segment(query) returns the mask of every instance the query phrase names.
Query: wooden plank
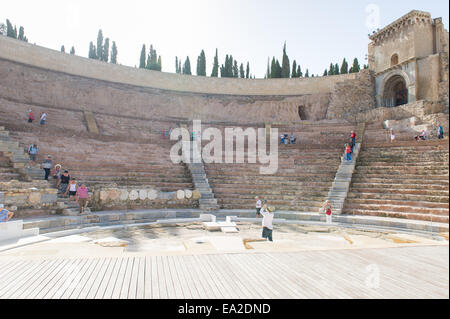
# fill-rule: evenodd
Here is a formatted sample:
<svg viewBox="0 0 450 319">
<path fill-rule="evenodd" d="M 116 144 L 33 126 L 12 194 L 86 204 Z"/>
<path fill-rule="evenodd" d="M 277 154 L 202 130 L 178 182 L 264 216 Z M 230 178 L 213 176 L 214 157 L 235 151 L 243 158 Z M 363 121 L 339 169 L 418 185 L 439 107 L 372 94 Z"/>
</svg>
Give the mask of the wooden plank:
<svg viewBox="0 0 450 319">
<path fill-rule="evenodd" d="M 70 265 L 65 271 L 55 284 L 47 293 L 44 297 L 44 298 L 49 299 L 56 299 L 57 294 L 58 295 L 60 296 L 67 288 L 68 282 L 70 279 L 73 273 L 80 267 L 81 267 L 83 260 L 85 263 L 85 260 L 79 259 L 73 259 L 71 264 Z"/>
<path fill-rule="evenodd" d="M 167 268 L 169 271 L 169 276 L 174 287 L 174 295 L 175 295 L 174 299 L 187 299 L 184 297 L 184 293 L 180 278 L 180 277 L 175 266 L 173 262 L 173 256 L 167 256 Z"/>
<path fill-rule="evenodd" d="M 140 262 L 139 263 L 136 292 L 136 299 L 144 299 L 145 297 L 145 291 L 146 271 L 145 273 L 146 265 L 146 258 L 144 257 L 139 257 Z"/>
<path fill-rule="evenodd" d="M 235 267 L 229 261 L 225 259 L 223 255 L 217 255 L 216 258 L 218 262 L 222 267 L 223 270 L 227 277 L 229 276 L 228 280 L 232 281 L 235 285 L 236 287 L 236 291 L 238 291 L 240 295 L 239 299 L 240 298 L 245 299 L 252 299 L 254 296 L 252 292 L 250 290 L 248 286 L 243 284 L 241 276 L 239 276 L 237 272 Z"/>
<path fill-rule="evenodd" d="M 139 278 L 139 274 L 140 258 L 135 256 L 133 266 L 131 273 L 131 276 L 128 295 L 126 299 L 136 299 L 137 291 L 137 285 Z"/>
<path fill-rule="evenodd" d="M 101 265 L 102 259 L 100 258 L 95 258 L 92 263 L 91 265 L 84 274 L 76 287 L 72 293 L 69 297 L 69 299 L 77 299 L 82 298 L 88 293 L 89 289 L 89 283 L 91 282 L 91 278 L 95 279 L 96 272 L 99 266 L 100 263 Z"/>
<path fill-rule="evenodd" d="M 144 299 L 152 299 L 152 288 L 153 280 L 154 280 L 152 276 L 153 271 L 152 266 L 152 259 L 150 256 L 146 256 L 145 259 L 145 266 L 144 273 L 145 271 L 144 291 Z"/>
<path fill-rule="evenodd" d="M 5 280 L 7 280 L 7 278 L 11 278 L 12 275 L 20 275 L 20 272 L 27 268 L 27 265 L 31 264 L 31 261 L 27 261 L 24 260 L 20 261 L 11 261 L 1 268 L 2 270 L 1 274 L 0 275 L 0 290 L 3 285 Z"/>
<path fill-rule="evenodd" d="M 102 299 L 111 280 L 112 274 L 114 270 L 118 260 L 118 258 L 110 258 L 110 263 L 109 261 L 108 267 L 98 288 L 95 294 L 92 298 L 95 299 Z"/>
<path fill-rule="evenodd" d="M 11 276 L 2 280 L 3 287 L 0 290 L 0 298 L 6 298 L 6 296 L 11 295 L 17 290 L 21 288 L 24 285 L 30 282 L 30 278 L 34 278 L 38 274 L 40 270 L 44 268 L 48 262 L 44 261 L 38 262 L 32 262 L 28 263 L 25 271 L 16 273 L 11 272 Z"/>
<path fill-rule="evenodd" d="M 64 260 L 62 259 L 57 259 L 56 261 L 49 266 L 42 272 L 41 272 L 36 280 L 32 282 L 32 284 L 27 287 L 26 290 L 23 290 L 18 298 L 23 299 L 27 299 L 34 291 L 40 287 L 41 283 L 45 281 L 47 277 L 52 275 L 54 271 L 60 264 L 64 262 Z"/>
<path fill-rule="evenodd" d="M 99 257 L 98 262 L 89 277 L 86 281 L 86 283 L 83 288 L 80 292 L 77 298 L 78 299 L 86 299 L 89 294 L 91 289 L 95 290 L 98 289 L 98 285 L 95 287 L 92 286 L 99 280 L 101 280 L 102 275 L 103 277 L 102 269 L 107 262 L 107 258 L 100 258 Z"/>
<path fill-rule="evenodd" d="M 179 256 L 175 256 L 177 255 L 171 257 L 176 273 L 178 274 L 179 281 L 182 288 L 183 294 L 183 298 L 186 299 L 193 299 L 193 294 L 191 291 L 192 289 L 196 290 L 194 289 L 196 288 L 191 286 L 187 279 L 188 274 L 186 273 L 184 268 L 181 265 L 182 261 L 181 263 Z"/>
<path fill-rule="evenodd" d="M 208 287 L 206 292 L 210 299 L 222 299 L 225 297 L 224 296 L 216 282 L 216 280 L 214 276 L 210 271 L 205 265 L 202 259 L 200 258 L 201 256 L 194 255 L 193 258 L 194 263 L 196 264 L 198 268 L 197 269 L 201 275 L 198 280 L 202 280 L 208 283 Z"/>
<path fill-rule="evenodd" d="M 221 291 L 225 299 L 234 299 L 238 298 L 235 290 L 231 287 L 230 283 L 223 275 L 220 268 L 215 264 L 217 263 L 211 260 L 211 256 L 205 255 L 201 256 L 204 261 L 206 267 L 209 267 L 210 271 L 213 275 L 213 278 Z"/>
<path fill-rule="evenodd" d="M 232 255 L 226 255 L 226 259 L 230 261 L 236 268 L 239 275 L 244 279 L 246 284 L 250 287 L 253 287 L 253 292 L 257 298 L 255 299 L 270 299 L 270 295 L 268 292 L 270 288 L 265 281 L 260 280 L 264 277 L 262 277 L 261 272 L 256 266 L 254 269 L 250 269 L 244 261 L 240 258 L 238 258 L 242 256 Z M 246 257 L 243 254 L 242 257 Z"/>
<path fill-rule="evenodd" d="M 192 299 L 200 299 L 200 295 L 198 289 L 197 289 L 200 285 L 199 283 L 195 281 L 192 275 L 192 270 L 187 267 L 186 258 L 183 257 L 185 256 L 174 256 L 175 260 L 175 264 L 176 264 L 179 270 L 179 272 L 183 274 L 185 284 L 188 288 L 189 289 L 188 296 L 191 296 L 185 298 Z"/>
<path fill-rule="evenodd" d="M 123 285 L 124 279 L 128 265 L 129 261 L 129 258 L 125 257 L 122 259 L 124 259 L 119 272 L 117 276 L 117 278 L 113 292 L 112 296 L 110 297 L 113 299 L 119 299 L 121 294 L 122 287 Z"/>
<path fill-rule="evenodd" d="M 90 290 L 86 297 L 86 299 L 94 299 L 103 282 L 104 280 L 105 282 L 105 277 L 110 266 L 112 262 L 112 258 L 106 258 L 102 266 L 98 272 L 98 275 L 92 285 Z"/>
<path fill-rule="evenodd" d="M 124 277 L 122 287 L 120 294 L 119 299 L 128 299 L 129 292 L 130 288 L 132 274 L 133 268 L 135 262 L 135 258 L 134 257 L 130 257 L 128 261 L 127 268 Z"/>
<path fill-rule="evenodd" d="M 161 297 L 159 284 L 158 267 L 158 261 L 157 257 L 153 256 L 152 258 L 151 256 L 151 272 L 152 270 L 151 277 L 151 288 L 152 293 L 151 298 L 156 299 L 160 299 Z"/>
<path fill-rule="evenodd" d="M 165 283 L 167 298 L 170 299 L 175 299 L 176 297 L 175 289 L 174 285 L 173 280 L 170 273 L 170 269 L 168 265 L 168 256 L 162 256 L 161 260 L 162 264 L 163 276 Z"/>
<path fill-rule="evenodd" d="M 78 269 L 77 270 L 73 275 L 66 290 L 64 292 L 60 297 L 60 299 L 70 299 L 72 295 L 81 284 L 82 281 L 84 277 L 95 264 L 94 265 L 95 260 L 91 258 L 87 258 L 85 263 L 83 263 L 82 267 Z"/>
<path fill-rule="evenodd" d="M 161 256 L 156 256 L 157 273 L 159 292 L 159 297 L 162 299 L 169 299 L 165 279 L 164 269 L 163 262 L 163 257 Z"/>
<path fill-rule="evenodd" d="M 42 289 L 39 291 L 35 291 L 37 292 L 33 295 L 29 297 L 31 298 L 36 299 L 44 299 L 45 295 L 57 284 L 61 277 L 65 275 L 67 270 L 75 260 L 66 259 L 52 274 L 53 275 L 49 276 L 45 283 L 41 283 Z"/>
<path fill-rule="evenodd" d="M 183 262 L 183 263 L 187 269 L 190 276 L 197 291 L 199 296 L 198 298 L 201 299 L 212 299 L 213 297 L 212 295 L 208 295 L 208 292 L 210 289 L 207 282 L 203 275 L 199 270 L 197 265 L 195 264 L 194 257 L 192 256 L 182 256 Z"/>
<path fill-rule="evenodd" d="M 87 259 L 78 259 L 79 262 L 70 269 L 67 273 L 67 275 L 62 278 L 61 285 L 55 292 L 52 297 L 52 299 L 58 299 L 62 298 L 67 291 L 71 289 L 76 285 L 76 281 L 78 281 L 81 274 L 80 273 L 85 265 L 89 260 Z"/>
<path fill-rule="evenodd" d="M 99 295 L 98 298 L 103 299 L 112 299 L 113 294 L 115 289 L 118 278 L 118 276 L 122 267 L 122 264 L 126 263 L 126 259 L 124 258 L 116 258 L 116 261 L 109 280 L 108 283 L 105 288 L 103 295 Z"/>
</svg>

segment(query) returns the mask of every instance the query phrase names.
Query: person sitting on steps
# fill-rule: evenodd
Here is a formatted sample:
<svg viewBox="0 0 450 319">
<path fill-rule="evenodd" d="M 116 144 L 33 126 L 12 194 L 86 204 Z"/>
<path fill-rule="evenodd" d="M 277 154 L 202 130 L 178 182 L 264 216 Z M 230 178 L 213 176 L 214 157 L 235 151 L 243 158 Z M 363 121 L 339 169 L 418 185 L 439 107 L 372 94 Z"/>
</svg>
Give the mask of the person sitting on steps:
<svg viewBox="0 0 450 319">
<path fill-rule="evenodd" d="M 13 218 L 14 214 L 15 213 L 8 211 L 10 210 L 5 209 L 3 204 L 0 204 L 0 223 L 8 222 L 9 221 Z"/>
<path fill-rule="evenodd" d="M 58 187 L 59 193 L 63 196 L 65 196 L 65 193 L 68 187 L 69 181 L 70 183 L 70 178 L 69 171 L 65 170 L 60 179 L 58 183 Z"/>
</svg>

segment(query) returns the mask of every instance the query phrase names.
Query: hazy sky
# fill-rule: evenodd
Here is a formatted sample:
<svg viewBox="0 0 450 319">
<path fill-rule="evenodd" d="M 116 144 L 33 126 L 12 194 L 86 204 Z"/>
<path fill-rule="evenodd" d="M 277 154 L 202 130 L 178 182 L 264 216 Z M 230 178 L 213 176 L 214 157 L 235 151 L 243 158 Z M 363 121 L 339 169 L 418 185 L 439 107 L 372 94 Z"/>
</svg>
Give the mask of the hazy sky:
<svg viewBox="0 0 450 319">
<path fill-rule="evenodd" d="M 431 12 L 433 18 L 442 16 L 447 30 L 449 21 L 447 0 L 396 0 L 366 1 L 344 0 L 339 1 L 267 0 L 151 0 L 144 1 L 130 0 L 126 1 L 80 0 L 49 0 L 29 1 L 2 1 L 0 12 L 0 21 L 5 22 L 8 17 L 14 24 L 24 26 L 29 42 L 57 50 L 64 44 L 67 53 L 74 44 L 77 55 L 87 57 L 90 40 L 96 43 L 98 29 L 102 28 L 104 36 L 116 41 L 119 52 L 118 59 L 120 64 L 131 66 L 138 65 L 142 44 L 152 44 L 162 58 L 164 72 L 175 72 L 175 56 L 182 57 L 183 62 L 189 55 L 193 74 L 196 69 L 196 60 L 202 49 L 206 50 L 207 74 L 211 73 L 215 48 L 219 49 L 219 64 L 224 63 L 225 54 L 231 54 L 240 63 L 249 61 L 252 74 L 259 78 L 265 77 L 268 57 L 275 56 L 281 60 L 283 43 L 287 41 L 287 52 L 292 62 L 295 58 L 302 67 L 303 73 L 308 67 L 311 73 L 322 75 L 331 61 L 340 63 L 344 57 L 351 61 L 357 56 L 362 66 L 365 62 L 369 34 L 377 27 L 382 27 L 414 9 Z"/>
</svg>

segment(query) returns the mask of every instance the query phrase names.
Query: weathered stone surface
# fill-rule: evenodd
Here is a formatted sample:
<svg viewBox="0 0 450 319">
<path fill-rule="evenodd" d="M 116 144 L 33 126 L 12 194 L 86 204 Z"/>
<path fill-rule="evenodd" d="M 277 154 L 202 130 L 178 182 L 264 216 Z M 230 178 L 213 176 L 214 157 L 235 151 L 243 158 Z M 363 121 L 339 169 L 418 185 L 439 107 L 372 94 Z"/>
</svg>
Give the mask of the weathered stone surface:
<svg viewBox="0 0 450 319">
<path fill-rule="evenodd" d="M 31 204 L 35 204 L 40 203 L 41 199 L 41 193 L 39 192 L 31 192 L 29 196 L 28 195 L 28 200 L 30 203 Z"/>
<path fill-rule="evenodd" d="M 138 199 L 139 195 L 139 193 L 135 190 L 131 190 L 133 191 L 130 191 L 129 195 L 129 199 L 133 201 Z"/>
<path fill-rule="evenodd" d="M 148 196 L 148 194 L 147 190 L 143 189 L 141 190 L 139 190 L 139 199 L 142 200 L 146 200 Z"/>
<path fill-rule="evenodd" d="M 154 200 L 158 198 L 158 192 L 155 190 L 149 190 L 148 193 L 148 197 L 150 200 Z"/>
<path fill-rule="evenodd" d="M 177 199 L 181 200 L 185 198 L 185 192 L 183 190 L 179 190 L 176 195 Z"/>
<path fill-rule="evenodd" d="M 197 200 L 201 198 L 202 197 L 200 191 L 196 190 L 194 190 L 192 194 L 193 196 L 192 198 L 195 200 Z"/>
<path fill-rule="evenodd" d="M 108 198 L 112 201 L 117 200 L 119 198 L 119 194 L 118 190 L 114 189 L 110 190 L 108 194 Z"/>
<path fill-rule="evenodd" d="M 109 193 L 108 191 L 100 191 L 100 200 L 102 201 L 106 201 L 108 199 Z"/>
<path fill-rule="evenodd" d="M 121 190 L 120 193 L 120 200 L 124 201 L 128 199 L 129 195 L 129 192 L 126 190 Z"/>
</svg>

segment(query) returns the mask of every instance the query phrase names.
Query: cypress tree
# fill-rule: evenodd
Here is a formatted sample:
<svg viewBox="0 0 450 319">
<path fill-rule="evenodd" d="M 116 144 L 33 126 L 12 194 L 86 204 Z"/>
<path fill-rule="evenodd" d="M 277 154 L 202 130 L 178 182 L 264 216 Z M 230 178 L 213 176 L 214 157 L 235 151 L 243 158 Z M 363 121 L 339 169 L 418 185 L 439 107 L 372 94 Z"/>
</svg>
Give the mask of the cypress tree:
<svg viewBox="0 0 450 319">
<path fill-rule="evenodd" d="M 61 52 L 64 53 L 65 53 L 65 47 L 63 44 L 61 47 Z"/>
<path fill-rule="evenodd" d="M 192 73 L 191 74 L 191 69 L 189 57 L 187 57 L 183 67 L 182 73 L 187 75 L 191 75 Z"/>
<path fill-rule="evenodd" d="M 108 62 L 109 60 L 109 38 L 106 38 L 105 41 L 104 45 L 102 49 L 103 49 L 102 58 L 101 60 L 105 62 Z"/>
<path fill-rule="evenodd" d="M 25 39 L 24 30 L 23 26 L 20 26 L 19 30 L 18 39 L 24 41 Z"/>
<path fill-rule="evenodd" d="M 297 73 L 297 77 L 302 78 L 303 76 L 303 72 L 301 71 L 301 67 L 302 66 L 298 65 Z"/>
<path fill-rule="evenodd" d="M 214 59 L 213 69 L 212 70 L 211 77 L 218 77 L 219 73 L 219 65 L 218 54 L 218 50 L 216 47 L 216 53 Z"/>
<path fill-rule="evenodd" d="M 309 78 L 309 70 L 307 69 L 305 74 L 305 78 Z"/>
<path fill-rule="evenodd" d="M 75 55 L 75 49 L 73 45 L 70 52 L 71 55 Z"/>
<path fill-rule="evenodd" d="M 176 55 L 175 60 L 175 70 L 176 74 L 179 74 L 178 63 L 178 58 Z"/>
<path fill-rule="evenodd" d="M 16 34 L 14 30 L 14 28 L 12 24 L 9 19 L 6 19 L 7 27 L 7 36 L 13 38 L 17 38 Z"/>
<path fill-rule="evenodd" d="M 238 64 L 236 60 L 234 60 L 233 63 L 233 76 L 234 78 L 238 78 L 239 76 L 239 69 Z"/>
<path fill-rule="evenodd" d="M 292 78 L 296 78 L 298 77 L 297 72 L 297 64 L 295 59 L 293 62 L 292 72 L 291 76 Z"/>
<path fill-rule="evenodd" d="M 334 71 L 334 65 L 331 63 L 329 68 L 328 75 L 334 75 L 335 74 Z"/>
<path fill-rule="evenodd" d="M 206 59 L 205 55 L 204 50 L 202 50 L 199 57 L 198 56 L 197 63 L 197 75 L 200 76 L 206 76 Z"/>
<path fill-rule="evenodd" d="M 351 67 L 352 73 L 358 73 L 360 70 L 360 66 L 357 58 L 355 58 L 353 62 L 352 69 Z"/>
<path fill-rule="evenodd" d="M 267 79 L 271 78 L 271 74 L 270 69 L 271 71 L 270 64 L 270 58 L 268 58 L 267 66 L 266 77 Z"/>
<path fill-rule="evenodd" d="M 249 79 L 250 73 L 250 66 L 248 61 L 247 63 L 246 72 L 246 76 L 244 76 L 248 79 Z"/>
<path fill-rule="evenodd" d="M 117 46 L 114 40 L 112 44 L 111 55 L 111 63 L 113 64 L 117 64 L 117 59 L 118 51 Z"/>
<path fill-rule="evenodd" d="M 286 44 L 285 42 L 283 49 L 283 54 L 281 72 L 281 77 L 284 78 L 289 78 L 290 76 L 290 62 L 286 52 Z"/>
<path fill-rule="evenodd" d="M 334 67 L 334 71 L 335 73 L 333 74 L 338 75 L 340 74 L 339 71 L 339 65 L 336 63 Z"/>
<path fill-rule="evenodd" d="M 0 35 L 6 35 L 7 33 L 7 26 L 3 23 L 0 22 Z"/>
<path fill-rule="evenodd" d="M 152 70 L 157 71 L 161 71 L 162 69 L 162 65 L 160 65 L 161 60 L 160 56 L 159 59 L 155 49 L 153 49 L 153 45 L 150 45 L 146 68 Z"/>
<path fill-rule="evenodd" d="M 341 66 L 340 73 L 343 74 L 348 74 L 348 64 L 345 58 L 344 58 Z"/>
<path fill-rule="evenodd" d="M 97 42 L 97 48 L 96 57 L 97 59 L 102 60 L 103 54 L 103 36 L 101 28 L 98 33 Z"/>
<path fill-rule="evenodd" d="M 141 51 L 140 59 L 140 63 L 139 68 L 146 68 L 146 48 L 145 44 L 144 44 Z"/>
<path fill-rule="evenodd" d="M 242 62 L 240 65 L 239 73 L 240 71 L 240 78 L 245 78 L 245 72 L 244 67 Z"/>
<path fill-rule="evenodd" d="M 158 56 L 158 63 L 157 61 L 158 69 L 156 70 L 161 71 L 162 71 L 162 57 L 160 56 Z"/>
<path fill-rule="evenodd" d="M 328 76 L 328 71 L 326 68 L 323 74 L 323 76 Z"/>
<path fill-rule="evenodd" d="M 88 57 L 91 59 L 96 59 L 96 47 L 94 46 L 92 41 L 91 40 L 89 47 L 89 53 Z"/>
</svg>

